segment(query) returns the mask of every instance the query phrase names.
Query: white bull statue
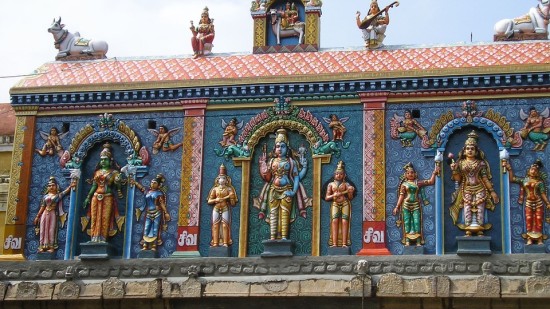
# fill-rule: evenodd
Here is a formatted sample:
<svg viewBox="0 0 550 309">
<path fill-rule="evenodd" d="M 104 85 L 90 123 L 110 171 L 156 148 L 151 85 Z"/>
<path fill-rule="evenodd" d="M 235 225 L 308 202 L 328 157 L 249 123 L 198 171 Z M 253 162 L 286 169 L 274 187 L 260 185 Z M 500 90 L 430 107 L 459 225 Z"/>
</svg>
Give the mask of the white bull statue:
<svg viewBox="0 0 550 309">
<path fill-rule="evenodd" d="M 548 39 L 548 25 L 550 17 L 550 0 L 538 0 L 540 3 L 535 7 L 531 8 L 527 14 L 513 19 L 504 19 L 497 22 L 494 27 L 494 41 L 507 40 L 539 39 Z"/>
<path fill-rule="evenodd" d="M 57 60 L 71 56 L 77 57 L 88 56 L 95 58 L 106 58 L 106 54 L 108 50 L 108 44 L 104 41 L 98 41 L 81 38 L 79 32 L 72 33 L 65 29 L 64 28 L 65 25 L 61 23 L 61 17 L 56 22 L 55 17 L 52 24 L 48 29 L 48 32 L 52 33 L 55 41 L 54 44 L 59 51 L 56 57 Z"/>
</svg>

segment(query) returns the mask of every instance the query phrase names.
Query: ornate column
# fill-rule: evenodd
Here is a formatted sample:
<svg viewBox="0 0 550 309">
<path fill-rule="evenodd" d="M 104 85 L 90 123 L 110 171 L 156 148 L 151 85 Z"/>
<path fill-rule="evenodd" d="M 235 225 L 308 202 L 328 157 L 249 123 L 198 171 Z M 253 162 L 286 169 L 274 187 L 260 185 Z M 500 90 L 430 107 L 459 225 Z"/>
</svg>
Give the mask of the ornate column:
<svg viewBox="0 0 550 309">
<path fill-rule="evenodd" d="M 356 254 L 361 255 L 391 255 L 386 246 L 386 226 L 385 213 L 386 201 L 385 184 L 386 180 L 385 167 L 385 105 L 387 101 L 388 92 L 363 92 L 358 94 L 364 107 L 363 132 L 363 219 L 363 248 Z"/>
<path fill-rule="evenodd" d="M 184 111 L 184 132 L 182 157 L 181 178 L 180 208 L 178 218 L 178 235 L 176 251 L 172 255 L 172 257 L 195 257 L 200 256 L 198 249 L 199 220 L 199 216 L 201 200 L 204 136 L 204 121 L 205 111 L 208 99 L 200 99 L 194 100 L 183 101 L 182 104 Z"/>
<path fill-rule="evenodd" d="M 25 107 L 25 110 L 16 110 L 16 125 L 11 169 L 10 174 L 11 176 L 8 197 L 3 245 L 3 254 L 12 255 L 23 258 L 23 243 L 25 239 L 28 207 L 28 193 L 30 190 L 30 179 L 32 163 L 32 157 L 34 153 L 34 141 L 36 118 L 38 107 Z"/>
</svg>

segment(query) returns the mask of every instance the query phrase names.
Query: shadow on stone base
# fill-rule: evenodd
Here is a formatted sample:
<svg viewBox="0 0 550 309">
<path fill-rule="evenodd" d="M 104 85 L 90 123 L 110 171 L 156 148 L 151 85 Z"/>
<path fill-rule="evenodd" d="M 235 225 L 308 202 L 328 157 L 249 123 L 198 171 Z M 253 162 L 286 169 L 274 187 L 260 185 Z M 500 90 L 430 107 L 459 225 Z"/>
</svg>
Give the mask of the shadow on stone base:
<svg viewBox="0 0 550 309">
<path fill-rule="evenodd" d="M 536 253 L 546 253 L 546 249 L 544 244 L 533 244 L 529 245 L 525 245 L 524 248 L 524 253 L 531 253 L 529 254 Z"/>
<path fill-rule="evenodd" d="M 404 246 L 403 249 L 403 255 L 423 255 L 424 253 L 424 246 L 422 245 L 420 246 L 412 245 L 410 246 Z"/>
<path fill-rule="evenodd" d="M 115 250 L 114 246 L 106 242 L 87 242 L 85 243 L 80 243 L 81 253 L 79 257 L 82 260 L 109 260 Z"/>
<path fill-rule="evenodd" d="M 261 255 L 261 257 L 290 257 L 294 255 L 294 241 L 290 240 L 284 240 L 265 240 L 261 242 L 264 246 L 264 251 Z"/>
<path fill-rule="evenodd" d="M 457 236 L 456 238 L 458 245 L 457 255 L 491 255 L 492 253 L 490 247 L 491 237 L 487 236 Z"/>
<path fill-rule="evenodd" d="M 137 257 L 141 259 L 146 258 L 157 258 L 158 256 L 158 252 L 155 250 L 142 250 L 138 253 Z"/>
<path fill-rule="evenodd" d="M 53 252 L 38 252 L 36 255 L 36 260 L 53 260 L 55 257 L 55 253 Z"/>
<path fill-rule="evenodd" d="M 217 247 L 211 246 L 209 250 L 209 257 L 230 257 L 230 247 L 226 246 L 215 246 Z"/>
<path fill-rule="evenodd" d="M 328 250 L 328 255 L 351 255 L 351 251 L 350 247 L 329 247 Z"/>
</svg>

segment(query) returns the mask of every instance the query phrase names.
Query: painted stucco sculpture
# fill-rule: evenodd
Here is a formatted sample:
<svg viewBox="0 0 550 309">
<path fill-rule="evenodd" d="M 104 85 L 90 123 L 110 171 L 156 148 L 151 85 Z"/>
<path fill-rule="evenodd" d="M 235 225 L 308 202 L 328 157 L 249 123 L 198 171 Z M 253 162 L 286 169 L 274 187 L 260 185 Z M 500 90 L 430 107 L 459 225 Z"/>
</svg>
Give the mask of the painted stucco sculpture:
<svg viewBox="0 0 550 309">
<path fill-rule="evenodd" d="M 350 233 L 351 211 L 352 206 L 351 201 L 357 194 L 354 184 L 346 176 L 345 164 L 343 161 L 339 161 L 332 177 L 326 187 L 326 191 L 325 200 L 331 202 L 330 207 L 330 221 L 329 246 L 334 247 L 349 247 L 351 244 Z"/>
<path fill-rule="evenodd" d="M 59 50 L 58 54 L 56 56 L 56 60 L 60 60 L 72 56 L 91 56 L 94 58 L 106 58 L 106 54 L 108 50 L 108 44 L 104 41 L 89 40 L 81 37 L 79 32 L 72 33 L 65 29 L 64 30 L 65 25 L 61 23 L 61 16 L 57 21 L 54 19 L 48 31 L 53 34 L 55 48 Z"/>
<path fill-rule="evenodd" d="M 543 233 L 544 228 L 545 218 L 544 214 L 546 208 L 550 210 L 550 202 L 548 198 L 547 185 L 547 174 L 542 171 L 543 167 L 543 162 L 539 159 L 530 165 L 525 177 L 519 177 L 515 175 L 508 160 L 504 162 L 504 166 L 509 173 L 510 182 L 515 183 L 520 185 L 520 193 L 517 202 L 524 207 L 525 233 L 521 234 L 526 241 L 526 245 L 537 244 L 542 244 L 549 236 Z"/>
<path fill-rule="evenodd" d="M 236 191 L 232 184 L 232 180 L 227 174 L 225 166 L 222 164 L 219 169 L 219 175 L 215 178 L 214 185 L 210 190 L 208 197 L 208 204 L 213 206 L 212 213 L 212 225 L 211 229 L 212 237 L 210 244 L 213 247 L 222 246 L 227 247 L 232 245 L 233 241 L 231 235 L 231 208 L 235 206 L 238 201 L 238 199 Z"/>
<path fill-rule="evenodd" d="M 201 18 L 197 27 L 194 26 L 193 21 L 191 21 L 190 29 L 193 35 L 191 39 L 192 48 L 194 53 L 193 58 L 197 58 L 203 56 L 210 55 L 213 45 L 213 41 L 215 37 L 214 23 L 214 19 L 211 19 L 209 15 L 209 10 L 206 6 L 201 14 Z"/>
<path fill-rule="evenodd" d="M 492 224 L 487 222 L 486 214 L 486 210 L 494 210 L 495 206 L 499 203 L 499 197 L 493 186 L 490 167 L 483 151 L 478 147 L 478 134 L 473 130 L 468 136 L 462 149 L 459 154 L 456 163 L 453 158 L 450 166 L 452 173 L 451 177 L 457 184 L 456 190 L 453 194 L 453 200 L 450 209 L 450 213 L 454 224 L 461 230 L 465 230 L 466 236 L 477 235 L 483 235 L 484 231 L 491 228 Z"/>
<path fill-rule="evenodd" d="M 369 49 L 375 49 L 381 47 L 385 38 L 385 31 L 390 22 L 389 9 L 400 4 L 396 1 L 381 10 L 378 4 L 377 0 L 372 0 L 366 17 L 362 20 L 361 20 L 359 11 L 356 12 L 356 20 L 357 26 L 361 29 L 365 43 L 365 47 Z"/>
<path fill-rule="evenodd" d="M 143 219 L 144 223 L 143 235 L 141 240 L 142 250 L 149 250 L 156 251 L 158 246 L 163 245 L 163 240 L 161 236 L 162 232 L 167 230 L 167 222 L 171 220 L 170 214 L 167 209 L 167 205 L 166 192 L 167 188 L 165 185 L 166 178 L 162 174 L 158 174 L 151 180 L 149 190 L 139 183 L 131 180 L 131 184 L 135 184 L 136 188 L 145 194 L 145 204 L 141 207 L 136 209 L 136 217 L 137 221 L 141 218 L 141 214 L 144 213 Z"/>
<path fill-rule="evenodd" d="M 511 40 L 531 40 L 535 39 L 544 40 L 548 40 L 548 25 L 550 17 L 550 0 L 538 0 L 540 3 L 536 6 L 531 8 L 527 14 L 513 19 L 504 19 L 497 22 L 494 27 L 494 41 Z"/>
</svg>

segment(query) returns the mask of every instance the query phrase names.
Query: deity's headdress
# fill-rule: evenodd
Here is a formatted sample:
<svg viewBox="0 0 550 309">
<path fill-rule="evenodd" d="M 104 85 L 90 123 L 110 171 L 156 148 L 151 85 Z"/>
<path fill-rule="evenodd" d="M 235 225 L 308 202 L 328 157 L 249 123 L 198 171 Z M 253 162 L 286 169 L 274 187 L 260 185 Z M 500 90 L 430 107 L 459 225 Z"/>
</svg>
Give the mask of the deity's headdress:
<svg viewBox="0 0 550 309">
<path fill-rule="evenodd" d="M 224 164 L 222 163 L 219 168 L 219 176 L 225 176 L 227 175 L 226 170 L 226 168 Z"/>
<path fill-rule="evenodd" d="M 53 184 L 57 185 L 58 184 L 56 178 L 54 176 L 50 176 L 48 182 L 48 184 Z"/>
<path fill-rule="evenodd" d="M 543 168 L 543 164 L 541 160 L 542 159 L 537 159 L 532 165 L 532 166 L 537 168 L 539 171 Z"/>
<path fill-rule="evenodd" d="M 155 178 L 154 177 L 152 181 L 156 181 L 159 185 L 160 186 L 162 186 L 164 184 L 165 180 L 165 176 L 161 173 L 157 174 Z"/>
<path fill-rule="evenodd" d="M 345 173 L 345 163 L 343 161 L 339 161 L 337 164 L 337 167 L 335 171 L 340 171 L 344 173 Z"/>
<path fill-rule="evenodd" d="M 288 141 L 286 129 L 281 128 L 276 131 L 276 136 L 275 143 L 283 142 L 288 145 Z"/>
<path fill-rule="evenodd" d="M 209 11 L 208 7 L 204 6 L 206 7 L 204 8 L 202 14 L 201 12 L 201 17 L 204 17 L 205 16 L 209 18 Z"/>
<path fill-rule="evenodd" d="M 411 171 L 415 171 L 413 164 L 410 162 L 408 162 L 404 167 L 403 165 L 403 169 L 405 172 L 409 171 L 413 170 Z"/>
<path fill-rule="evenodd" d="M 100 158 L 106 158 L 110 159 L 112 158 L 111 147 L 110 142 L 109 144 L 108 142 L 103 145 L 103 149 L 100 154 Z"/>
<path fill-rule="evenodd" d="M 465 146 L 468 145 L 470 145 L 477 146 L 478 138 L 478 136 L 475 131 L 473 131 L 468 134 L 468 137 L 465 142 Z"/>
</svg>

